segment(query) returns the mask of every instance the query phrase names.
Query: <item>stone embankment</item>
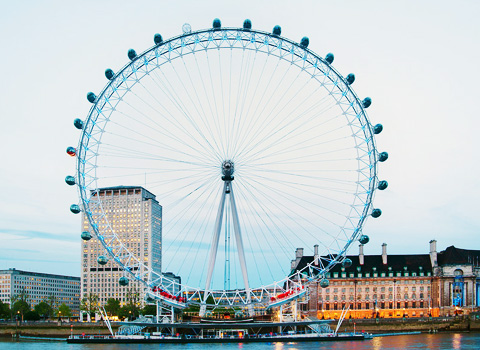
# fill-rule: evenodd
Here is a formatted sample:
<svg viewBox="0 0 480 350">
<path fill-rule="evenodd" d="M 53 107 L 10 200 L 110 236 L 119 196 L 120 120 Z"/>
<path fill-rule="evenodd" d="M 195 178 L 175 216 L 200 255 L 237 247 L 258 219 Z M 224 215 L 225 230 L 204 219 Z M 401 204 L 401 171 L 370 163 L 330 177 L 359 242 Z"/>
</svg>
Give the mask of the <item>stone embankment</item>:
<svg viewBox="0 0 480 350">
<path fill-rule="evenodd" d="M 372 333 L 408 332 L 412 331 L 429 332 L 473 331 L 480 331 L 480 320 L 467 317 L 439 317 L 437 318 L 421 318 L 399 319 L 356 319 L 345 320 L 341 326 L 341 331 L 353 332 L 354 330 Z"/>
<path fill-rule="evenodd" d="M 425 332 L 451 332 L 480 331 L 480 319 L 469 317 L 437 317 L 439 318 L 383 319 L 354 319 L 344 320 L 339 331 L 355 332 L 384 333 L 407 332 L 415 331 Z M 81 323 L 77 322 L 60 324 L 56 322 L 26 322 L 18 324 L 12 323 L 0 323 L 0 337 L 11 337 L 15 335 L 32 336 L 58 338 L 67 338 L 71 333 L 78 335 L 83 333 L 93 335 L 105 335 L 109 334 L 109 330 L 102 322 L 96 323 Z M 116 332 L 119 325 L 112 324 L 113 331 Z M 336 327 L 336 322 L 331 323 L 332 330 Z"/>
<path fill-rule="evenodd" d="M 65 338 L 73 334 L 83 334 L 108 335 L 110 333 L 106 325 L 101 322 L 97 323 L 86 323 L 74 322 L 70 323 L 62 322 L 62 324 L 55 322 L 26 322 L 17 324 L 13 322 L 11 323 L 0 323 L 0 337 L 11 337 L 15 335 L 46 337 L 57 338 Z M 114 332 L 118 329 L 119 325 L 111 325 Z"/>
</svg>

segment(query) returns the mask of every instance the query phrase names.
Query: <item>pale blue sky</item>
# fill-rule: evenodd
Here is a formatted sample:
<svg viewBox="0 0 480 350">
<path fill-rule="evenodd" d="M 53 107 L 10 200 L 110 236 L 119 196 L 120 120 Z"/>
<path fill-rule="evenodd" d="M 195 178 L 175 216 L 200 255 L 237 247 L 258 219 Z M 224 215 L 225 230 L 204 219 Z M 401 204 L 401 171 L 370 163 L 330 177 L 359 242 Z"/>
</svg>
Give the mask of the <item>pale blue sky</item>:
<svg viewBox="0 0 480 350">
<path fill-rule="evenodd" d="M 184 23 L 190 23 L 194 30 L 208 28 L 215 17 L 221 18 L 223 26 L 241 26 L 245 18 L 251 19 L 254 27 L 268 32 L 277 24 L 282 25 L 282 35 L 298 41 L 305 35 L 310 38 L 310 49 L 323 56 L 328 52 L 335 53 L 334 67 L 344 75 L 352 72 L 356 74 L 354 89 L 360 97 L 370 96 L 374 102 L 368 110 L 370 121 L 384 124 L 384 132 L 377 137 L 378 148 L 389 152 L 391 158 L 380 166 L 380 178 L 389 180 L 390 188 L 376 195 L 375 206 L 382 208 L 383 214 L 379 220 L 369 220 L 364 231 L 372 238 L 365 250 L 368 255 L 381 253 L 381 243 L 387 242 L 389 253 L 427 253 L 429 239 L 437 238 L 439 250 L 453 244 L 462 248 L 480 249 L 478 203 L 480 188 L 478 180 L 479 118 L 477 109 L 480 77 L 480 26 L 477 17 L 480 12 L 480 3 L 476 1 L 212 1 L 14 1 L 0 1 L 0 36 L 2 77 L 0 87 L 0 163 L 0 268 L 13 267 L 36 271 L 80 275 L 80 217 L 69 213 L 69 205 L 78 201 L 76 191 L 64 183 L 64 176 L 74 172 L 74 161 L 65 154 L 66 146 L 77 144 L 79 134 L 72 124 L 74 118 L 85 118 L 90 106 L 85 97 L 87 91 L 100 91 L 106 82 L 103 72 L 108 67 L 117 70 L 127 62 L 127 50 L 134 47 L 138 53 L 153 45 L 153 33 L 160 32 L 165 39 L 180 34 Z"/>
</svg>

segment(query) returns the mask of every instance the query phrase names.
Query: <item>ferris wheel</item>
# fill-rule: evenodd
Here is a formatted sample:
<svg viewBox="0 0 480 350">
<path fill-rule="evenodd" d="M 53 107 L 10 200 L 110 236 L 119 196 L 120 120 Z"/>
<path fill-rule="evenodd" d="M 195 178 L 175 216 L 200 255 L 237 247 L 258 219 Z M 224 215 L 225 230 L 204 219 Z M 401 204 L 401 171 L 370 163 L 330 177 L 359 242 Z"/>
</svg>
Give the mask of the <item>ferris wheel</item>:
<svg viewBox="0 0 480 350">
<path fill-rule="evenodd" d="M 371 125 L 364 110 L 371 105 L 371 98 L 359 98 L 352 89 L 354 74 L 343 76 L 332 67 L 334 55 L 330 53 L 323 58 L 309 49 L 309 40 L 306 36 L 298 43 L 283 37 L 279 25 L 272 32 L 254 31 L 250 20 L 245 20 L 242 28 L 224 28 L 216 18 L 211 29 L 192 31 L 189 25 L 183 25 L 183 34 L 164 41 L 160 34 L 154 35 L 154 46 L 138 55 L 132 48 L 128 52 L 129 62 L 115 73 L 111 68 L 104 71 L 108 82 L 99 94 L 89 92 L 86 97 L 92 106 L 85 120 L 76 119 L 74 125 L 82 131 L 78 146 L 68 148 L 67 153 L 77 157 L 75 176 L 67 176 L 66 182 L 79 188 L 80 204 L 70 206 L 74 214 L 83 211 L 90 224 L 92 232 L 102 243 L 107 253 L 126 273 L 119 282 L 125 286 L 131 279 L 143 283 L 152 297 L 179 308 L 192 304 L 222 306 L 236 306 L 250 309 L 255 305 L 271 307 L 305 295 L 305 283 L 320 280 L 323 287 L 329 285 L 325 275 L 335 264 L 352 265 L 345 253 L 354 242 L 367 243 L 370 238 L 361 232 L 367 218 L 381 216 L 381 210 L 374 208 L 372 203 L 376 189 L 384 190 L 389 184 L 377 178 L 377 164 L 386 160 L 389 154 L 377 150 L 374 136 L 383 130 L 382 124 Z M 101 188 L 119 185 L 142 186 L 154 194 L 163 208 L 162 227 L 162 271 L 155 271 L 133 254 L 117 235 L 112 225 L 99 225 L 107 216 L 97 193 Z M 299 267 L 291 263 L 298 248 L 303 248 L 306 256 L 314 257 Z M 170 285 L 176 285 L 175 294 L 164 292 Z M 168 276 L 167 271 L 181 277 L 181 283 Z M 140 265 L 148 274 L 148 278 L 138 273 Z"/>
</svg>

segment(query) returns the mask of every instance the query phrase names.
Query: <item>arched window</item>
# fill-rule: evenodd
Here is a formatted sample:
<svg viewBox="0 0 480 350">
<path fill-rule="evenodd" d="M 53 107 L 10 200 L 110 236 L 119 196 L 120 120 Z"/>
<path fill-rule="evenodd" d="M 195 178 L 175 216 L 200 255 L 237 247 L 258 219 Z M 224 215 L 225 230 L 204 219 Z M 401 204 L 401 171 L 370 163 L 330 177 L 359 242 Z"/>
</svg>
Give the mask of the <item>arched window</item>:
<svg viewBox="0 0 480 350">
<path fill-rule="evenodd" d="M 459 269 L 456 269 L 454 272 L 454 276 L 456 277 L 463 276 L 463 270 Z"/>
</svg>

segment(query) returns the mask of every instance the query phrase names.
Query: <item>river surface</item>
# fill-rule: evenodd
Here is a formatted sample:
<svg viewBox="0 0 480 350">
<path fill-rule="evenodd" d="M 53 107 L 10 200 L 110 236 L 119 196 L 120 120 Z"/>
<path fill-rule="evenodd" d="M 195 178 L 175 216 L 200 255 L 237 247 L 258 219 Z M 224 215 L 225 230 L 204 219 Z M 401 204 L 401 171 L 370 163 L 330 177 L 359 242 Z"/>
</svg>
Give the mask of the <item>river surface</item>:
<svg viewBox="0 0 480 350">
<path fill-rule="evenodd" d="M 311 342 L 299 343 L 277 342 L 273 343 L 207 344 L 67 344 L 63 342 L 21 341 L 14 341 L 4 338 L 0 338 L 0 350 L 77 350 L 127 350 L 132 349 L 147 350 L 151 349 L 172 350 L 188 349 L 189 350 L 294 350 L 349 349 L 361 350 L 372 349 L 376 350 L 395 349 L 480 349 L 480 333 L 445 333 L 443 334 L 426 334 L 377 337 L 370 340 L 341 342 Z"/>
</svg>

